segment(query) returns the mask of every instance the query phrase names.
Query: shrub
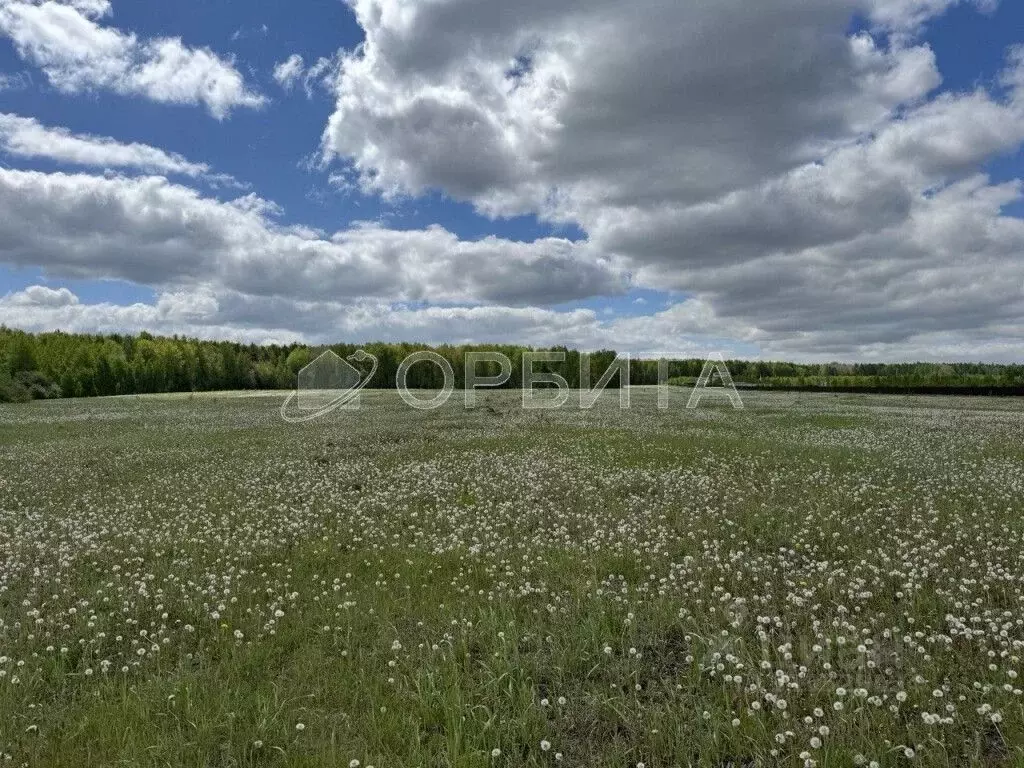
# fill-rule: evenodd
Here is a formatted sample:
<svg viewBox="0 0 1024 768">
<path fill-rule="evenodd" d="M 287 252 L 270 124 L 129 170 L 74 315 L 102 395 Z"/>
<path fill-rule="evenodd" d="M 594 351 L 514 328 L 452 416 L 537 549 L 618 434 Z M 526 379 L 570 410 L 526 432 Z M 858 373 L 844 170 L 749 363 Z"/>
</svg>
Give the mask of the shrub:
<svg viewBox="0 0 1024 768">
<path fill-rule="evenodd" d="M 8 402 L 24 402 L 35 399 L 41 399 L 60 398 L 61 390 L 57 384 L 39 371 L 20 371 L 12 376 L 0 374 L 0 400 Z"/>
</svg>

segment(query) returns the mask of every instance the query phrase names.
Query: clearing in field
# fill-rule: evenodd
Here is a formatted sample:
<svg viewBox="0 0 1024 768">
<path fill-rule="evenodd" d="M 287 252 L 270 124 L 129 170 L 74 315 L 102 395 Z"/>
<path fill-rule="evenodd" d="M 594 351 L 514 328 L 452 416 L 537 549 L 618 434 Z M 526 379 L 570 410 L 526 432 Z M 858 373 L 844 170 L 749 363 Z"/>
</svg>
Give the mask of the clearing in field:
<svg viewBox="0 0 1024 768">
<path fill-rule="evenodd" d="M 992 766 L 1024 764 L 1021 657 L 1024 640 L 1024 405 L 1018 400 L 748 394 L 745 412 L 709 405 L 687 412 L 683 390 L 660 412 L 653 392 L 636 391 L 628 412 L 607 394 L 594 410 L 523 411 L 517 393 L 488 392 L 472 412 L 458 403 L 428 413 L 409 409 L 395 393 L 365 392 L 361 408 L 297 426 L 279 420 L 280 396 L 127 397 L 0 407 L 0 764 L 39 766 L 316 766 L 406 767 L 868 765 Z"/>
</svg>

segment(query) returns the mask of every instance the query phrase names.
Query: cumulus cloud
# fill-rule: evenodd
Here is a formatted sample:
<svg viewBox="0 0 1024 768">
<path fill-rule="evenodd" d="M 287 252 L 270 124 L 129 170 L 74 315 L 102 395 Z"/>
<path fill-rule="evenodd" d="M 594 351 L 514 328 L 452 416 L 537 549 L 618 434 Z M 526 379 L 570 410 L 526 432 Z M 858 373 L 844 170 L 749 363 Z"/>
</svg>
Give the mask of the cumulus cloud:
<svg viewBox="0 0 1024 768">
<path fill-rule="evenodd" d="M 205 48 L 189 48 L 178 38 L 139 39 L 136 35 L 103 25 L 98 21 L 112 12 L 109 0 L 1 0 L 0 5 L 0 32 L 10 38 L 20 56 L 40 68 L 54 87 L 67 94 L 103 88 L 124 95 L 138 95 L 163 103 L 202 105 L 217 119 L 222 119 L 237 107 L 255 108 L 263 105 L 266 99 L 249 87 L 232 62 Z"/>
<path fill-rule="evenodd" d="M 269 341 L 327 343 L 345 339 L 364 342 L 381 339 L 432 344 L 451 343 L 527 343 L 539 346 L 571 344 L 577 348 L 595 350 L 611 346 L 639 355 L 699 356 L 723 348 L 720 340 L 709 335 L 709 324 L 715 324 L 708 308 L 695 301 L 684 302 L 648 318 L 602 319 L 591 309 L 559 311 L 535 307 L 471 306 L 419 307 L 360 299 L 353 302 L 317 301 L 290 301 L 272 297 L 256 297 L 231 291 L 164 292 L 151 304 L 116 305 L 108 303 L 85 304 L 66 288 L 54 289 L 43 286 L 33 286 L 0 298 L 0 324 L 16 320 L 19 327 L 37 331 L 61 329 L 66 331 L 137 332 L 142 328 L 158 334 L 175 334 L 206 338 L 227 338 L 258 343 Z M 284 325 L 275 325 L 282 317 L 288 319 Z"/>
<path fill-rule="evenodd" d="M 73 133 L 66 128 L 45 126 L 35 119 L 0 112 L 0 151 L 15 157 L 33 159 L 41 158 L 60 163 L 115 169 L 137 169 L 141 171 L 181 175 L 206 180 L 214 184 L 239 185 L 231 176 L 212 173 L 208 165 L 189 161 L 181 155 L 140 143 L 122 143 L 112 138 Z"/>
<path fill-rule="evenodd" d="M 156 303 L 120 308 L 29 290 L 0 300 L 0 321 L 15 314 L 42 327 L 148 329 L 259 340 L 297 335 L 310 340 L 506 341 L 679 354 L 713 348 L 787 358 L 1012 358 L 1024 354 L 1024 221 L 1009 212 L 1024 201 L 1021 181 L 995 181 L 985 174 L 994 160 L 1018 152 L 1024 140 L 1024 47 L 1008 51 L 1006 69 L 990 88 L 949 92 L 922 30 L 959 0 L 724 0 L 682 3 L 665 0 L 520 0 L 513 15 L 486 0 L 350 0 L 366 43 L 310 64 L 297 53 L 276 65 L 273 77 L 285 90 L 331 88 L 336 106 L 322 136 L 322 155 L 333 177 L 385 196 L 417 196 L 431 189 L 470 203 L 488 217 L 530 214 L 584 231 L 581 242 L 551 236 L 527 243 L 496 237 L 467 241 L 438 226 L 406 231 L 368 222 L 331 235 L 281 223 L 282 209 L 255 194 L 224 202 L 164 179 L 0 170 L 0 260 L 61 275 L 123 279 L 158 287 Z M 134 74 L 156 46 L 98 23 L 111 11 L 105 0 L 0 0 L 0 26 L 61 88 L 111 87 Z M 30 142 L 44 128 L 9 115 L 25 149 L 68 162 L 199 177 L 204 167 L 156 149 L 59 132 Z M 630 317 L 556 306 L 588 297 L 621 294 L 632 285 L 684 297 L 662 310 Z"/>
<path fill-rule="evenodd" d="M 137 332 L 142 328 L 153 333 L 258 343 L 330 343 L 342 340 L 359 343 L 383 339 L 431 344 L 468 342 L 544 346 L 571 345 L 582 350 L 613 349 L 639 357 L 700 358 L 717 351 L 732 357 L 824 361 L 835 360 L 835 348 L 810 348 L 798 338 L 776 338 L 758 343 L 758 329 L 716 316 L 712 307 L 698 299 L 683 300 L 658 312 L 634 317 L 605 317 L 590 309 L 557 310 L 534 307 L 475 306 L 422 307 L 365 300 L 351 302 L 295 301 L 274 297 L 257 297 L 230 291 L 169 291 L 160 294 L 152 304 L 83 303 L 67 289 L 34 286 L 0 298 L 0 322 L 36 331 Z M 898 342 L 853 343 L 842 350 L 858 359 L 886 361 L 914 359 L 1018 361 L 1024 352 L 1024 325 L 1017 318 L 1001 327 L 999 339 L 981 332 L 917 332 Z"/>
<path fill-rule="evenodd" d="M 1024 141 L 1024 54 L 1012 50 L 1001 84 L 1006 91 L 944 92 L 935 55 L 919 34 L 928 21 L 947 11 L 957 0 L 779 0 L 696 3 L 528 0 L 514 16 L 480 0 L 356 0 L 351 4 L 366 34 L 365 46 L 344 56 L 336 84 L 336 108 L 323 134 L 323 155 L 350 163 L 364 189 L 388 195 L 440 190 L 494 216 L 528 213 L 580 226 L 594 251 L 623 261 L 639 286 L 694 294 L 723 328 L 746 327 L 763 348 L 810 354 L 905 348 L 926 333 L 949 333 L 951 338 L 1005 332 L 1007 319 L 1024 312 L 1021 221 L 1004 210 L 1020 200 L 1017 184 L 991 184 L 982 173 L 992 159 L 1015 153 Z M 870 32 L 848 33 L 854 16 L 867 20 Z M 978 11 L 992 10 L 993 3 L 973 2 Z"/>
<path fill-rule="evenodd" d="M 534 302 L 553 303 L 624 290 L 625 278 L 609 260 L 591 253 L 587 246 L 559 238 L 546 238 L 527 243 L 492 237 L 467 242 L 438 226 L 410 231 L 390 230 L 375 224 L 360 225 L 327 238 L 305 229 L 280 226 L 273 219 L 279 208 L 251 194 L 227 204 L 161 177 L 124 178 L 0 169 L 0 261 L 41 266 L 54 273 L 90 278 L 117 278 L 152 286 L 217 285 L 256 295 L 312 299 L 375 297 L 412 301 L 524 304 Z"/>
<path fill-rule="evenodd" d="M 152 304 L 117 305 L 109 302 L 86 304 L 66 288 L 56 290 L 37 285 L 0 297 L 0 323 L 35 332 L 59 330 L 74 333 L 137 333 L 141 330 L 167 335 L 180 335 L 254 343 L 291 343 L 298 336 L 290 330 L 270 327 L 262 328 L 232 324 L 219 325 L 213 321 L 217 302 L 189 293 L 164 293 Z"/>
<path fill-rule="evenodd" d="M 696 202 L 814 159 L 824 145 L 851 139 L 886 118 L 899 104 L 924 95 L 940 82 L 933 57 L 925 47 L 908 45 L 880 49 L 844 34 L 854 4 L 835 0 L 771 0 L 754 5 L 736 0 L 696 4 L 643 0 L 640 5 L 569 0 L 529 3 L 512 17 L 493 4 L 470 0 L 417 4 L 396 0 L 360 0 L 352 5 L 367 34 L 364 47 L 345 56 L 337 83 L 338 105 L 323 137 L 326 154 L 352 158 L 369 189 L 417 192 L 436 186 L 498 214 L 543 210 L 557 218 L 578 218 L 592 205 L 668 198 Z"/>
<path fill-rule="evenodd" d="M 67 288 L 53 289 L 39 285 L 33 285 L 22 291 L 10 294 L 4 298 L 4 305 L 13 308 L 42 308 L 51 310 L 79 304 L 79 298 Z"/>
</svg>

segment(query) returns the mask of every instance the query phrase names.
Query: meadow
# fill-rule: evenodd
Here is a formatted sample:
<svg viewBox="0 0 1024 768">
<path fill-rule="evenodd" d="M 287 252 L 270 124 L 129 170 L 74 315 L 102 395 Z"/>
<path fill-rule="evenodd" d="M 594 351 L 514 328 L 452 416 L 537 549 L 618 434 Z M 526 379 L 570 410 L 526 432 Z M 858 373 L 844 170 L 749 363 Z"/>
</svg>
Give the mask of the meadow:
<svg viewBox="0 0 1024 768">
<path fill-rule="evenodd" d="M 1024 402 L 1018 399 L 745 393 L 746 411 L 711 402 L 687 412 L 687 390 L 676 389 L 667 410 L 658 410 L 653 390 L 636 390 L 628 412 L 609 391 L 593 410 L 523 411 L 516 392 L 485 392 L 472 412 L 456 401 L 429 413 L 409 409 L 394 392 L 364 392 L 361 407 L 305 424 L 285 424 L 277 411 L 284 394 L 134 396 L 0 406 L 0 766 L 349 766 L 353 768 L 548 766 L 647 768 L 678 766 L 1024 766 Z"/>
</svg>

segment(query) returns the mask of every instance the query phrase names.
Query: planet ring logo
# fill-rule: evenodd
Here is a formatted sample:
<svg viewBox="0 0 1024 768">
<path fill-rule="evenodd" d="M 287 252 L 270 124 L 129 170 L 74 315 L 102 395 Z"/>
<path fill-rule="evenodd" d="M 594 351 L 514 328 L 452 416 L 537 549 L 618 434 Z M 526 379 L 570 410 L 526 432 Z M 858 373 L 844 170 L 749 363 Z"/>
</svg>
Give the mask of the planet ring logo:
<svg viewBox="0 0 1024 768">
<path fill-rule="evenodd" d="M 298 389 L 289 394 L 281 406 L 281 416 L 288 423 L 302 423 L 311 421 L 341 408 L 358 408 L 358 396 L 374 377 L 378 367 L 378 359 L 361 349 L 344 359 L 329 349 L 298 372 Z M 351 363 L 361 364 L 371 362 L 371 370 L 365 375 Z M 300 414 L 288 413 L 288 407 L 295 400 Z"/>
</svg>

